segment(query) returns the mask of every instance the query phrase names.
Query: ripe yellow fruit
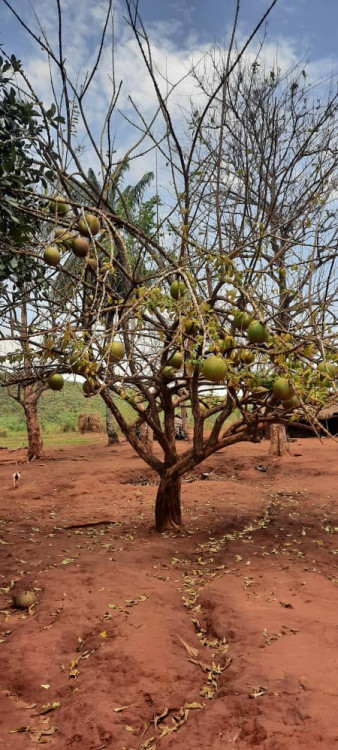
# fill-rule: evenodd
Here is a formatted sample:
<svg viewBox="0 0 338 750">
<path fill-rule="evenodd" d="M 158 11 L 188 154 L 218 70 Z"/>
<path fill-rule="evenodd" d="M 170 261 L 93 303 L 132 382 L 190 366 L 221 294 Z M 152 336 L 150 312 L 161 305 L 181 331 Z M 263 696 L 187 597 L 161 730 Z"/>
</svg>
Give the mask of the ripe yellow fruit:
<svg viewBox="0 0 338 750">
<path fill-rule="evenodd" d="M 61 256 L 60 252 L 57 247 L 53 246 L 50 246 L 45 249 L 43 258 L 44 258 L 45 263 L 50 266 L 55 267 L 60 263 L 61 257 Z"/>
<path fill-rule="evenodd" d="M 99 220 L 95 215 L 89 214 L 85 214 L 85 218 L 80 218 L 78 222 L 78 229 L 81 235 L 85 237 L 90 237 L 90 234 L 94 236 L 98 234 L 100 230 L 100 224 Z"/>
<path fill-rule="evenodd" d="M 226 374 L 227 370 L 227 366 L 224 360 L 220 356 L 212 355 L 204 361 L 202 368 L 202 372 L 205 378 L 215 383 L 221 382 L 224 378 Z"/>
</svg>

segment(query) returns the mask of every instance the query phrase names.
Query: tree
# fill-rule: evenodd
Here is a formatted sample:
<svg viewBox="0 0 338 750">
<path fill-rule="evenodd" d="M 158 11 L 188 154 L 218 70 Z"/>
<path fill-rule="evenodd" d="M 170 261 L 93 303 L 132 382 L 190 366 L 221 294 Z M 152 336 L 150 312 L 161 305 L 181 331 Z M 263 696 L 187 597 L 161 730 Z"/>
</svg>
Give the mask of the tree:
<svg viewBox="0 0 338 750">
<path fill-rule="evenodd" d="M 62 226 L 72 234 L 77 229 L 89 238 L 89 256 L 77 262 L 76 273 L 67 269 L 72 239 L 61 259 L 59 271 L 64 278 L 64 302 L 60 305 L 50 349 L 60 371 L 76 371 L 86 376 L 86 397 L 99 392 L 131 445 L 160 476 L 155 509 L 156 529 L 181 527 L 180 487 L 182 477 L 214 452 L 241 441 L 258 441 L 265 426 L 276 422 L 284 424 L 304 413 L 316 425 L 316 415 L 336 379 L 337 348 L 330 325 L 333 277 L 330 269 L 335 249 L 323 246 L 324 260 L 321 266 L 311 262 L 303 274 L 299 252 L 301 237 L 290 246 L 287 289 L 293 300 L 287 307 L 287 325 L 281 315 L 280 286 L 275 293 L 272 272 L 278 275 L 278 261 L 291 240 L 283 219 L 269 205 L 267 222 L 260 210 L 269 200 L 270 185 L 259 179 L 259 202 L 251 181 L 243 192 L 238 168 L 231 174 L 238 143 L 225 136 L 224 117 L 230 108 L 231 82 L 254 34 L 266 18 L 269 8 L 244 46 L 235 52 L 236 17 L 230 47 L 218 81 L 209 65 L 209 79 L 201 78 L 198 100 L 204 103 L 188 120 L 177 119 L 177 111 L 170 106 L 172 89 L 167 80 L 165 96 L 137 6 L 126 0 L 128 21 L 158 101 L 157 115 L 148 123 L 136 107 L 138 140 L 124 157 L 154 150 L 159 160 L 170 166 L 172 182 L 165 185 L 165 199 L 156 227 L 141 228 L 128 209 L 123 216 L 109 204 L 106 187 L 115 183 L 122 159 L 115 163 L 111 130 L 118 86 L 104 118 L 101 139 L 95 138 L 86 116 L 84 99 L 99 67 L 109 15 L 101 36 L 97 61 L 82 83 L 75 84 L 66 68 L 61 44 L 58 53 L 41 41 L 62 81 L 62 94 L 55 104 L 57 112 L 65 118 L 65 126 L 56 126 L 57 148 L 52 156 L 45 145 L 50 137 L 50 127 L 39 137 L 44 166 L 54 173 L 50 193 L 39 197 L 51 208 L 50 221 L 54 226 L 59 223 L 60 192 L 70 209 L 62 213 Z M 74 107 L 97 161 L 102 189 L 94 195 L 79 153 L 73 116 Z M 176 404 L 188 407 L 193 415 L 193 441 L 182 454 L 176 450 L 174 417 Z M 161 450 L 160 457 L 148 440 L 142 442 L 138 435 L 145 425 L 152 431 Z M 128 425 L 116 395 L 134 408 L 136 423 Z M 285 187 L 285 204 L 293 205 L 293 181 Z M 257 152 L 257 175 L 264 171 L 263 155 Z M 72 197 L 79 186 L 86 197 L 81 203 Z M 36 96 L 35 104 L 43 115 L 44 106 Z M 38 217 L 45 214 L 32 205 L 31 212 Z M 212 419 L 212 430 L 205 431 L 205 420 Z M 60 14 L 58 37 L 62 40 L 62 18 Z M 21 188 L 19 195 L 28 198 L 31 192 Z M 276 239 L 283 249 L 273 249 Z M 222 117 L 216 115 L 221 103 Z M 107 331 L 107 315 L 112 327 Z"/>
</svg>

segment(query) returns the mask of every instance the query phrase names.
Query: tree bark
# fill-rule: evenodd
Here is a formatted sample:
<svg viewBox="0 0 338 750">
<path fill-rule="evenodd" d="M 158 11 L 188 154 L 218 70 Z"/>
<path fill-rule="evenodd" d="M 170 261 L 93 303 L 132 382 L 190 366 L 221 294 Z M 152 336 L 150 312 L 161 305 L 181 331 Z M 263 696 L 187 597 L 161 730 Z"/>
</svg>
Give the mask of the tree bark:
<svg viewBox="0 0 338 750">
<path fill-rule="evenodd" d="M 270 426 L 270 455 L 277 456 L 281 456 L 289 454 L 289 449 L 287 441 L 286 430 L 285 425 L 277 423 L 272 423 Z"/>
<path fill-rule="evenodd" d="M 28 439 L 28 460 L 30 461 L 36 458 L 44 458 L 43 443 L 37 412 L 37 401 L 34 399 L 27 399 L 24 404 L 24 408 L 26 420 Z"/>
<path fill-rule="evenodd" d="M 108 445 L 117 444 L 119 443 L 119 437 L 117 432 L 116 423 L 112 413 L 108 406 L 106 404 L 106 430 L 108 437 Z M 112 394 L 110 391 L 109 394 L 112 398 Z"/>
<path fill-rule="evenodd" d="M 165 476 L 161 479 L 156 498 L 155 509 L 155 518 L 156 530 L 160 532 L 166 529 L 180 529 L 182 520 L 181 515 L 180 495 L 181 493 L 181 482 L 180 478 L 167 478 Z"/>
<path fill-rule="evenodd" d="M 186 405 L 182 405 L 181 407 L 182 427 L 183 432 L 185 436 L 185 440 L 189 441 L 188 421 L 187 414 L 187 409 Z"/>
</svg>

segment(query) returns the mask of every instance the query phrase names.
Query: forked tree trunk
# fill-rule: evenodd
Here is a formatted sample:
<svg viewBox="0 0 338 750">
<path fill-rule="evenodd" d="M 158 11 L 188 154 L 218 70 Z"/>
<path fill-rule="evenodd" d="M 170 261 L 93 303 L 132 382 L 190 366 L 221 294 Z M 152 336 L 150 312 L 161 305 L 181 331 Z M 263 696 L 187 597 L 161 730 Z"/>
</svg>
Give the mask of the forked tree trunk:
<svg viewBox="0 0 338 750">
<path fill-rule="evenodd" d="M 179 529 L 181 526 L 181 506 L 180 502 L 181 486 L 181 482 L 180 478 L 170 479 L 163 477 L 160 482 L 156 498 L 155 509 L 155 516 L 156 530 L 159 531 L 170 528 Z"/>
<path fill-rule="evenodd" d="M 285 455 L 289 453 L 289 449 L 287 441 L 286 430 L 285 425 L 277 423 L 272 423 L 270 426 L 270 455 L 277 456 L 281 456 Z"/>
<path fill-rule="evenodd" d="M 117 432 L 116 423 L 112 413 L 108 406 L 106 404 L 106 430 L 108 438 L 108 445 L 117 444 L 119 443 L 119 437 Z M 110 391 L 109 394 L 112 397 L 113 394 Z"/>
<path fill-rule="evenodd" d="M 44 455 L 43 450 L 43 443 L 37 412 L 37 401 L 30 399 L 25 402 L 24 407 L 28 438 L 28 460 L 30 461 L 36 458 L 43 458 Z"/>
</svg>

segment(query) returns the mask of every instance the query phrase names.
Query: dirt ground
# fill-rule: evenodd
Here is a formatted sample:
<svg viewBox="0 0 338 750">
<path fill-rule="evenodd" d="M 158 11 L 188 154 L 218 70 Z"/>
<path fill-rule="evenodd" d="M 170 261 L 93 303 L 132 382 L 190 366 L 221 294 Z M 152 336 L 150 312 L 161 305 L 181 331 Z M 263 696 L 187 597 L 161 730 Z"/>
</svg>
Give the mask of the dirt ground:
<svg viewBox="0 0 338 750">
<path fill-rule="evenodd" d="M 0 748 L 23 750 L 48 741 L 51 749 L 96 750 L 212 750 L 258 748 L 262 750 L 338 749 L 337 697 L 338 583 L 338 446 L 333 441 L 310 439 L 290 443 L 291 456 L 276 460 L 268 456 L 268 443 L 235 446 L 212 457 L 185 479 L 182 495 L 185 531 L 158 535 L 152 529 L 156 478 L 126 443 L 108 449 L 102 436 L 89 445 L 53 450 L 44 462 L 18 463 L 25 453 L 0 451 Z M 11 607 L 12 594 L 22 588 L 36 588 L 37 602 L 28 613 Z M 17 465 L 22 477 L 19 489 L 13 490 L 11 476 Z"/>
</svg>

